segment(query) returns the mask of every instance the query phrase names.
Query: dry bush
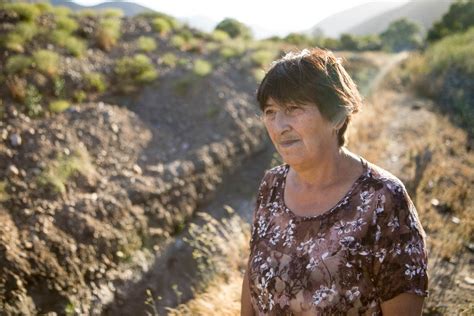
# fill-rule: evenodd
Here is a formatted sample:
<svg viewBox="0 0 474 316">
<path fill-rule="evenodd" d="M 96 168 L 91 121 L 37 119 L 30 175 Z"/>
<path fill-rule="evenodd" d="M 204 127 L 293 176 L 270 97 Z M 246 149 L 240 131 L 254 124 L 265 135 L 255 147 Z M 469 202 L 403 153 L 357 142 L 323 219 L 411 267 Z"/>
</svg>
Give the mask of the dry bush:
<svg viewBox="0 0 474 316">
<path fill-rule="evenodd" d="M 168 308 L 169 315 L 238 315 L 240 311 L 240 299 L 243 276 L 241 271 L 245 270 L 249 253 L 248 244 L 250 229 L 249 224 L 239 217 L 232 208 L 225 206 L 231 217 L 218 221 L 205 212 L 197 214 L 206 221 L 203 226 L 191 225 L 190 230 L 191 238 L 186 240 L 193 248 L 193 256 L 197 262 L 201 282 L 195 289 L 195 298 L 175 308 Z"/>
</svg>

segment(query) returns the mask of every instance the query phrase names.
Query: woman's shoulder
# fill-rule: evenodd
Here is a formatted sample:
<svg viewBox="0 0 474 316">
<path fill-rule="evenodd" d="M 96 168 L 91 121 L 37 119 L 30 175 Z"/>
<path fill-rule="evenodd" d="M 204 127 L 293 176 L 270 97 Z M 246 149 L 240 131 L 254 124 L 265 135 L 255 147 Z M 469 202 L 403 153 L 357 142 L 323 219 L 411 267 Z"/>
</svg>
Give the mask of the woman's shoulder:
<svg viewBox="0 0 474 316">
<path fill-rule="evenodd" d="M 368 167 L 367 174 L 367 180 L 377 191 L 381 190 L 385 193 L 390 193 L 395 195 L 400 194 L 406 193 L 406 188 L 403 182 L 399 178 L 389 171 L 373 163 L 366 161 Z"/>
</svg>

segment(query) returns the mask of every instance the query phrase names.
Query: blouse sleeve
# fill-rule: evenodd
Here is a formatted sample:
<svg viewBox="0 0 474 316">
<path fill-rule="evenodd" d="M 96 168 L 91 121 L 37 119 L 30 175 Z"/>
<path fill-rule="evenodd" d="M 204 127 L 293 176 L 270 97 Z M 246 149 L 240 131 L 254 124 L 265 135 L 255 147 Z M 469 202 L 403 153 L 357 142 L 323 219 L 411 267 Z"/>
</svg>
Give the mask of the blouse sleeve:
<svg viewBox="0 0 474 316">
<path fill-rule="evenodd" d="M 426 235 L 421 225 L 414 205 L 407 193 L 405 187 L 401 183 L 385 190 L 379 197 L 375 213 L 375 236 L 373 258 L 374 285 L 381 302 L 391 299 L 402 293 L 411 293 L 425 297 L 429 295 L 428 286 L 428 277 L 427 268 L 428 256 L 426 246 Z"/>
</svg>

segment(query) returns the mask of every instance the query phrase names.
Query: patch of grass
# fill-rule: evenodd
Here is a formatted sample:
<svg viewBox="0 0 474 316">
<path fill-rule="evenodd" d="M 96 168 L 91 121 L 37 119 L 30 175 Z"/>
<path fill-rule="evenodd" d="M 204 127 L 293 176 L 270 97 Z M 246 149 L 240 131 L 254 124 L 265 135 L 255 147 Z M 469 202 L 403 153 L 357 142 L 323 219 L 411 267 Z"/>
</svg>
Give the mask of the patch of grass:
<svg viewBox="0 0 474 316">
<path fill-rule="evenodd" d="M 205 60 L 201 59 L 197 59 L 194 63 L 193 69 L 193 73 L 198 76 L 203 77 L 207 76 L 208 75 L 212 72 L 213 68 L 212 64 L 209 62 Z"/>
<path fill-rule="evenodd" d="M 84 82 L 87 90 L 101 93 L 105 91 L 107 87 L 104 76 L 101 73 L 95 72 L 84 73 Z"/>
<path fill-rule="evenodd" d="M 7 75 L 19 74 L 23 74 L 27 72 L 27 71 L 33 64 L 33 60 L 31 57 L 23 55 L 14 55 L 10 57 L 9 57 L 6 62 L 5 68 Z"/>
<path fill-rule="evenodd" d="M 39 71 L 48 76 L 52 78 L 58 74 L 59 70 L 59 55 L 52 51 L 43 49 L 37 51 L 33 53 L 33 58 L 35 66 Z"/>
<path fill-rule="evenodd" d="M 62 112 L 64 111 L 70 107 L 70 105 L 69 101 L 65 100 L 57 100 L 50 102 L 49 109 L 51 112 L 58 113 Z"/>
<path fill-rule="evenodd" d="M 157 49 L 157 44 L 154 38 L 145 36 L 140 36 L 137 40 L 137 45 L 138 49 L 144 52 L 151 52 Z"/>
<path fill-rule="evenodd" d="M 136 86 L 140 84 L 149 83 L 153 81 L 158 77 L 158 73 L 151 61 L 148 57 L 142 54 L 137 54 L 132 57 L 126 57 L 122 58 L 117 61 L 114 69 L 117 76 L 121 82 L 122 86 L 122 90 L 126 91 L 129 90 L 133 90 Z"/>
<path fill-rule="evenodd" d="M 85 148 L 78 148 L 69 155 L 61 154 L 57 155 L 56 159 L 50 162 L 48 166 L 43 171 L 36 179 L 38 186 L 43 187 L 48 187 L 55 193 L 64 193 L 66 190 L 66 186 L 70 178 L 77 174 L 77 173 L 86 174 L 90 173 L 94 171 L 88 152 Z"/>
</svg>

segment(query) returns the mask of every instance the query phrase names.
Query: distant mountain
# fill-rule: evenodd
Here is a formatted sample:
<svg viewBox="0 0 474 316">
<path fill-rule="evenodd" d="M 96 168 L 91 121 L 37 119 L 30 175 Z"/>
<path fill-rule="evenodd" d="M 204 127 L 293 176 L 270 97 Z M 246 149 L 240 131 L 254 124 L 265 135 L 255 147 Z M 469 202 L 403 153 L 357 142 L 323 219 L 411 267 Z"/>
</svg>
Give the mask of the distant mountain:
<svg viewBox="0 0 474 316">
<path fill-rule="evenodd" d="M 154 10 L 141 5 L 135 3 L 122 1 L 104 2 L 96 5 L 90 6 L 83 6 L 78 4 L 71 1 L 61 0 L 50 0 L 50 4 L 57 6 L 64 6 L 69 8 L 74 11 L 86 9 L 100 10 L 112 8 L 114 9 L 118 9 L 122 10 L 125 16 L 133 16 L 140 13 L 149 12 L 154 12 Z"/>
<path fill-rule="evenodd" d="M 395 1 L 391 2 L 378 2 L 372 1 L 334 14 L 324 19 L 314 26 L 308 33 L 312 33 L 319 29 L 322 30 L 325 36 L 334 37 L 338 37 L 343 33 L 350 32 L 353 27 L 371 18 L 378 16 L 378 15 L 391 10 L 397 7 L 403 6 L 407 1 Z"/>
<path fill-rule="evenodd" d="M 431 27 L 433 23 L 441 18 L 443 14 L 447 12 L 450 6 L 455 0 L 414 0 L 400 7 L 378 15 L 355 26 L 348 30 L 351 34 L 359 35 L 374 34 L 382 32 L 387 29 L 388 25 L 395 20 L 402 18 L 406 18 L 415 22 L 418 22 L 422 27 L 425 32 Z"/>
</svg>

